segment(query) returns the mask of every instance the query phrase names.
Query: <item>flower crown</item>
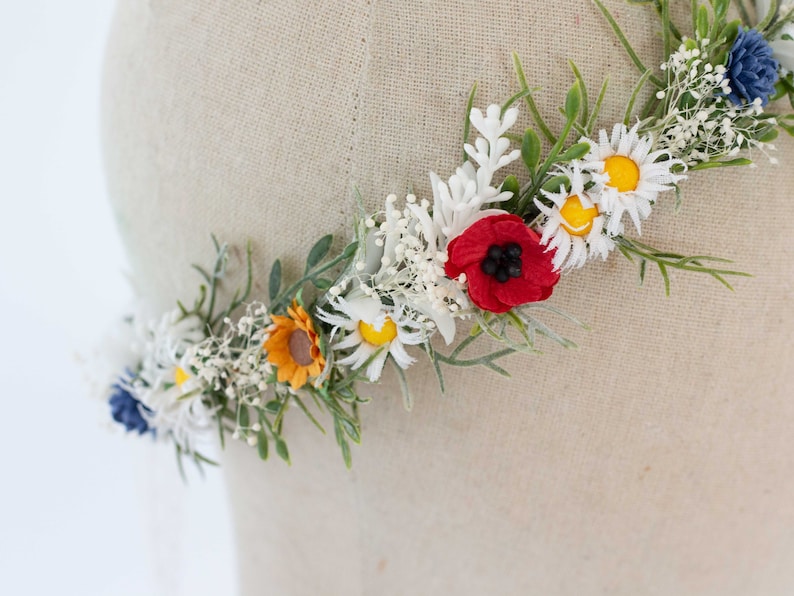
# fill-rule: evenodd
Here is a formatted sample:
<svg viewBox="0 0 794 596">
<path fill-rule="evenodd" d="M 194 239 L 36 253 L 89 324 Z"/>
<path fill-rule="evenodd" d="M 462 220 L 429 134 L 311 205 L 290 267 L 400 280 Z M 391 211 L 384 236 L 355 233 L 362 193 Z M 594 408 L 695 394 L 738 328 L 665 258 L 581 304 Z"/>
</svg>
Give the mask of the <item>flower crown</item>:
<svg viewBox="0 0 794 596">
<path fill-rule="evenodd" d="M 781 7 L 777 0 L 762 1 L 764 18 L 753 28 L 744 2 L 737 1 L 741 20 L 728 20 L 729 0 L 692 1 L 691 37 L 670 20 L 669 0 L 630 0 L 634 4 L 648 4 L 660 14 L 665 57 L 657 72 L 644 66 L 601 0 L 594 1 L 641 74 L 628 102 L 622 123 L 594 132 L 607 82 L 591 104 L 583 77 L 571 61 L 573 81 L 561 109 L 565 122 L 558 134 L 540 114 L 517 55 L 513 57 L 520 90 L 501 105 L 489 105 L 485 112 L 473 107 L 476 85 L 469 97 L 463 139 L 476 130 L 474 143 L 464 142 L 464 162 L 446 181 L 431 172 L 433 199 L 387 196 L 383 210 L 367 215 L 358 196 L 360 213 L 351 243 L 334 255 L 332 235 L 323 236 L 309 251 L 303 275 L 286 285 L 279 259 L 271 267 L 267 300 L 251 300 L 252 276 L 251 249 L 247 248 L 247 284 L 221 307 L 216 298 L 226 270 L 228 247 L 213 238 L 217 257 L 211 269 L 196 268 L 205 281 L 193 306 L 182 305 L 148 325 L 137 322 L 139 361 L 118 378 L 109 399 L 114 419 L 128 429 L 173 442 L 179 455 L 209 463 L 199 451 L 201 437 L 215 432 L 248 442 L 266 460 L 272 448 L 287 463 L 290 458 L 285 436 L 285 414 L 298 408 L 322 432 L 329 417 L 346 465 L 351 466 L 350 442 L 361 442 L 359 408 L 370 401 L 359 392 L 359 386 L 378 382 L 387 363 L 397 372 L 407 410 L 414 403 L 405 374 L 422 351 L 432 364 L 443 392 L 445 366 L 481 366 L 509 377 L 499 360 L 514 352 L 536 352 L 536 336 L 545 336 L 568 348 L 573 345 L 540 319 L 550 313 L 576 320 L 545 304 L 562 274 L 617 251 L 638 265 L 641 282 L 649 263 L 656 266 L 670 292 L 670 268 L 706 274 L 730 288 L 728 277 L 745 274 L 728 268 L 730 260 L 703 256 L 686 256 L 654 248 L 633 238 L 662 194 L 671 194 L 680 205 L 680 184 L 697 170 L 750 165 L 752 152 L 768 156 L 780 127 L 794 135 L 794 113 L 773 116 L 763 110 L 769 102 L 786 96 L 794 108 L 794 6 Z M 517 103 L 524 101 L 535 126 L 520 134 L 511 132 L 518 118 Z M 458 323 L 466 318 L 474 323 L 465 339 L 458 340 Z M 517 162 L 524 165 L 521 176 L 502 175 L 506 167 Z M 497 346 L 476 349 L 486 338 Z"/>
</svg>

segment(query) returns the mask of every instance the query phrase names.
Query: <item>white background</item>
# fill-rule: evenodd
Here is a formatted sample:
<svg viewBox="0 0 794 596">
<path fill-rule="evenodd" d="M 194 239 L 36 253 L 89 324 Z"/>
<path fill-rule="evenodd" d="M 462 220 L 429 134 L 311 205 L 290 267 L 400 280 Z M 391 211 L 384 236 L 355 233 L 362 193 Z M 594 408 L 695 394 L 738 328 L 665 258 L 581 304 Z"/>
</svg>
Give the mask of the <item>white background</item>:
<svg viewBox="0 0 794 596">
<path fill-rule="evenodd" d="M 121 596 L 136 594 L 236 594 L 228 511 L 220 472 L 210 470 L 206 480 L 193 476 L 187 488 L 180 483 L 170 448 L 111 430 L 107 405 L 92 397 L 84 379 L 101 372 L 93 348 L 131 299 L 124 275 L 124 257 L 105 196 L 99 141 L 99 92 L 102 55 L 113 8 L 111 0 L 3 0 L 0 10 L 0 325 L 0 593 L 9 595 L 46 594 Z M 166 497 L 151 488 L 154 484 L 168 489 Z"/>
</svg>

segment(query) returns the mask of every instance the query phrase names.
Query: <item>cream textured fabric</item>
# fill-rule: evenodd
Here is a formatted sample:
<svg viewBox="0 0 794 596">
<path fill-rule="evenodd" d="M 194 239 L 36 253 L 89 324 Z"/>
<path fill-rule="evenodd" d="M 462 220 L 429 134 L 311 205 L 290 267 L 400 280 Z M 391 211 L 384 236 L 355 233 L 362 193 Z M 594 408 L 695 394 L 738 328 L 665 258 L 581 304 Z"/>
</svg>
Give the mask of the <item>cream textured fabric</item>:
<svg viewBox="0 0 794 596">
<path fill-rule="evenodd" d="M 418 399 L 413 413 L 404 413 L 394 377 L 388 373 L 363 414 L 364 445 L 354 451 L 354 471 L 346 473 L 332 436 L 322 437 L 296 412 L 288 422 L 294 466 L 260 462 L 254 450 L 234 444 L 223 458 L 235 515 L 243 594 L 562 594 L 644 594 L 773 595 L 794 593 L 794 370 L 794 249 L 790 197 L 794 183 L 794 144 L 789 138 L 778 141 L 780 167 L 757 155 L 759 168 L 696 173 L 684 186 L 685 208 L 676 216 L 668 195 L 643 228 L 644 241 L 688 253 L 728 256 L 756 277 L 737 280 L 735 294 L 698 275 L 673 274 L 673 296 L 666 299 L 658 276 L 639 289 L 635 267 L 618 256 L 563 278 L 550 303 L 590 323 L 592 332 L 562 325 L 581 347 L 569 352 L 549 343 L 544 356 L 511 360 L 512 382 L 478 370 L 448 370 L 448 395 L 439 397 L 433 374 L 423 362 L 409 372 Z M 594 6 L 586 0 L 440 0 L 212 1 L 120 0 L 107 57 L 104 118 L 109 189 L 131 257 L 138 289 L 154 308 L 169 308 L 177 297 L 191 298 L 198 281 L 188 264 L 211 259 L 210 232 L 239 245 L 253 239 L 260 295 L 267 267 L 278 256 L 292 269 L 300 265 L 311 242 L 328 231 L 345 235 L 352 221 L 354 184 L 374 210 L 389 192 L 430 195 L 428 170 L 447 176 L 459 162 L 463 111 L 471 84 L 479 80 L 478 105 L 501 101 L 517 90 L 509 53 L 519 51 L 542 110 L 552 122 L 571 80 L 565 59 L 575 59 L 594 94 L 607 74 L 611 88 L 600 121 L 606 128 L 619 119 L 637 74 Z M 607 1 L 647 64 L 660 61 L 658 24 L 650 9 Z"/>
</svg>

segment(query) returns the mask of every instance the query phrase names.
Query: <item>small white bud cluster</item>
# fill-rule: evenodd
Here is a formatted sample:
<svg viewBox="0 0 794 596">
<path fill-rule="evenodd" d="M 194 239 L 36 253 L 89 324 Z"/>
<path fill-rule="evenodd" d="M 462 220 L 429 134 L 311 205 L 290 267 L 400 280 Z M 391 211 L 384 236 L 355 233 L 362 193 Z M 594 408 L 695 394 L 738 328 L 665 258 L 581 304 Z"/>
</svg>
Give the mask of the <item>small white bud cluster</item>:
<svg viewBox="0 0 794 596">
<path fill-rule="evenodd" d="M 229 320 L 225 321 L 226 330 L 222 337 L 209 337 L 197 346 L 190 365 L 196 370 L 197 376 L 204 380 L 214 391 L 223 392 L 226 397 L 235 402 L 256 407 L 262 403 L 262 396 L 268 389 L 267 379 L 272 373 L 272 366 L 267 360 L 263 345 L 269 337 L 268 330 L 271 323 L 266 306 L 258 301 L 247 306 L 245 314 L 235 323 Z"/>
<path fill-rule="evenodd" d="M 667 150 L 690 166 L 724 157 L 733 157 L 749 145 L 764 150 L 765 145 L 754 139 L 754 131 L 762 124 L 756 119 L 763 111 L 760 99 L 744 106 L 736 106 L 727 97 L 731 90 L 724 65 L 711 65 L 705 48 L 709 45 L 709 39 L 701 39 L 698 47 L 689 48 L 684 44 L 671 54 L 667 62 L 661 65 L 661 69 L 668 72 L 670 83 L 667 89 L 658 91 L 655 96 L 666 103 L 667 110 L 656 126 L 660 130 L 656 146 Z"/>
</svg>

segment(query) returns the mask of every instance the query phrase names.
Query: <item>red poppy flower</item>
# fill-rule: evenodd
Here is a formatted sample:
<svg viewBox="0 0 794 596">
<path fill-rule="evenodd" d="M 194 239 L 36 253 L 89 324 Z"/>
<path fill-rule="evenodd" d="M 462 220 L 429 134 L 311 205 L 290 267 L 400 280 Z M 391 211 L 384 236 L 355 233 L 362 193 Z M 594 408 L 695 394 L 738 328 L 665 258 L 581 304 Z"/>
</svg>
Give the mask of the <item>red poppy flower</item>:
<svg viewBox="0 0 794 596">
<path fill-rule="evenodd" d="M 469 296 L 473 303 L 481 309 L 496 313 L 503 313 L 518 305 L 545 300 L 552 294 L 553 286 L 559 281 L 559 272 L 555 271 L 552 263 L 553 251 L 548 252 L 539 244 L 540 237 L 527 226 L 519 216 L 508 214 L 501 214 L 480 219 L 451 241 L 447 247 L 448 259 L 445 268 L 446 276 L 455 279 L 465 272 Z"/>
</svg>

